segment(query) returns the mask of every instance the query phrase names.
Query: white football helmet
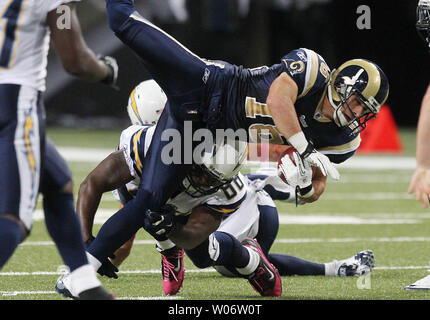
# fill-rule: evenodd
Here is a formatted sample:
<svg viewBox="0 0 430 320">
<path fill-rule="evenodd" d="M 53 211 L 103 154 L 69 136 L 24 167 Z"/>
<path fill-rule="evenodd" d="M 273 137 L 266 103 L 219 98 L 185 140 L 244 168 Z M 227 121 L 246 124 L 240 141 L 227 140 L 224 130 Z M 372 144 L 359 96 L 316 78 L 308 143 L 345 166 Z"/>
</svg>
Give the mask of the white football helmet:
<svg viewBox="0 0 430 320">
<path fill-rule="evenodd" d="M 201 157 L 192 168 L 190 173 L 186 177 L 183 182 L 186 193 L 194 197 L 198 197 L 214 193 L 221 187 L 231 182 L 239 172 L 247 158 L 248 150 L 248 146 L 247 142 L 241 141 L 236 141 L 224 139 L 224 141 L 213 145 L 210 152 L 203 152 Z"/>
<path fill-rule="evenodd" d="M 130 119 L 133 125 L 141 125 L 156 124 L 167 101 L 167 98 L 164 92 L 155 80 L 148 80 L 140 83 L 131 93 L 128 102 L 127 110 Z"/>
</svg>

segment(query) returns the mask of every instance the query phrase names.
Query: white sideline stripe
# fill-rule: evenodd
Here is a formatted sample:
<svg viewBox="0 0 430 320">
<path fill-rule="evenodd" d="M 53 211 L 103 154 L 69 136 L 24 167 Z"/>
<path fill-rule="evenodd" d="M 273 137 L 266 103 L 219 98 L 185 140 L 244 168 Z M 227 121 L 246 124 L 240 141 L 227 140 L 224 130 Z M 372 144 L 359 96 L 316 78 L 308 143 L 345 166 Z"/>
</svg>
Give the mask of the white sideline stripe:
<svg viewBox="0 0 430 320">
<path fill-rule="evenodd" d="M 368 156 L 356 155 L 343 163 L 335 166 L 339 168 L 374 170 L 401 169 L 416 169 L 416 160 L 412 157 L 390 156 Z M 107 156 L 114 151 L 114 146 L 112 149 L 90 148 L 68 147 L 58 147 L 58 150 L 63 157 L 68 161 L 81 162 L 100 162 Z M 261 163 L 256 161 L 247 161 L 248 166 L 259 167 Z M 268 164 L 276 166 L 276 163 L 270 163 Z"/>
<path fill-rule="evenodd" d="M 279 212 L 279 223 L 292 225 L 295 224 L 329 224 L 327 225 L 336 224 L 409 224 L 420 223 L 420 219 L 430 218 L 430 217 L 420 216 L 414 215 L 412 212 L 410 217 L 406 213 L 400 217 L 396 216 L 390 216 L 389 213 L 385 213 L 381 216 L 375 213 L 370 218 L 362 217 L 356 217 L 353 213 L 349 216 L 338 216 L 330 214 L 316 214 L 308 213 L 300 215 L 292 215 Z M 94 224 L 102 224 L 117 211 L 116 210 L 110 209 L 99 209 L 94 220 Z M 42 210 L 36 210 L 33 216 L 33 221 L 40 221 L 44 219 L 44 215 Z"/>
<path fill-rule="evenodd" d="M 60 275 L 64 274 L 64 272 L 58 271 L 51 271 L 53 272 L 45 271 L 36 271 L 32 272 L 0 272 L 0 276 L 31 276 L 56 275 Z M 129 270 L 119 271 L 118 274 L 160 274 L 162 270 L 158 269 L 151 269 L 149 270 Z M 205 273 L 216 272 L 215 269 L 211 268 L 208 268 L 204 269 L 187 269 L 186 272 L 189 273 Z"/>
<path fill-rule="evenodd" d="M 296 238 L 276 239 L 274 243 L 294 243 L 298 244 L 303 243 L 324 243 L 333 242 L 338 243 L 347 242 L 430 242 L 430 237 L 384 237 L 380 238 L 317 238 Z M 19 246 L 53 246 L 55 242 L 49 241 L 28 241 L 23 243 Z M 136 240 L 132 243 L 135 245 L 154 245 L 156 242 L 153 240 Z M 48 274 L 62 274 L 57 272 L 51 272 Z"/>
</svg>

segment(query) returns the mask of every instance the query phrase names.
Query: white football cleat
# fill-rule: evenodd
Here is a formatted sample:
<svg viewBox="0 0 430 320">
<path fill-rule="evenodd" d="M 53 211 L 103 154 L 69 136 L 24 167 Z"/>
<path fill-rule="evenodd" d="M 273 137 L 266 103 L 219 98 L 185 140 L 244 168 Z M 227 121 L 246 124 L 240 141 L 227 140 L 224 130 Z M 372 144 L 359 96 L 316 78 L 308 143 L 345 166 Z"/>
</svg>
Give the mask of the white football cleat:
<svg viewBox="0 0 430 320">
<path fill-rule="evenodd" d="M 407 290 L 430 290 L 430 275 L 429 275 L 425 277 L 421 279 L 420 279 L 414 283 L 409 285 L 404 288 Z"/>
<path fill-rule="evenodd" d="M 69 272 L 65 272 L 67 273 L 62 274 L 57 280 L 55 287 L 55 291 L 63 296 L 67 298 L 76 299 L 78 299 L 78 296 L 73 294 L 72 292 L 71 285 L 71 276 Z"/>
<path fill-rule="evenodd" d="M 70 298 L 76 300 L 115 300 L 115 296 L 107 291 L 101 286 L 99 286 L 83 291 L 78 295 L 73 292 L 71 284 L 71 275 L 68 271 L 58 278 L 55 287 L 55 291 L 65 297 Z"/>
<path fill-rule="evenodd" d="M 370 250 L 364 250 L 359 252 L 355 255 L 347 259 L 339 261 L 335 261 L 336 267 L 336 276 L 360 276 L 365 275 L 371 272 L 374 267 L 374 253 Z"/>
</svg>

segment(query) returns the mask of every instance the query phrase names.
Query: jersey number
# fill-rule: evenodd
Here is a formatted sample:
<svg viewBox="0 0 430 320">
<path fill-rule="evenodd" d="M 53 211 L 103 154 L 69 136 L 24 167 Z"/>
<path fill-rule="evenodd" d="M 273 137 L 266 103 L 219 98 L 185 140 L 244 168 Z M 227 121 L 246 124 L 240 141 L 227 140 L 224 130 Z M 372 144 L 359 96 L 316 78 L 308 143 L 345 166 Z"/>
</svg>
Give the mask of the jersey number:
<svg viewBox="0 0 430 320">
<path fill-rule="evenodd" d="M 10 2 L 3 11 L 1 17 L 2 20 L 6 20 L 3 24 L 3 32 L 1 41 L 0 46 L 0 67 L 5 68 L 9 68 L 13 50 L 15 43 L 16 33 L 18 25 L 18 21 L 24 0 L 11 0 Z"/>
<path fill-rule="evenodd" d="M 285 144 L 286 140 L 284 141 L 283 135 L 279 131 L 274 124 L 260 123 L 253 123 L 248 129 L 250 137 L 253 142 L 261 143 L 263 139 L 267 142 L 274 144 Z M 251 97 L 246 97 L 245 105 L 246 113 L 246 118 L 256 119 L 257 117 L 262 118 L 268 118 L 272 119 L 268 108 L 267 104 L 257 102 L 255 98 Z"/>
<path fill-rule="evenodd" d="M 242 181 L 239 176 L 236 176 L 231 183 L 226 186 L 221 188 L 227 200 L 230 200 L 235 197 L 238 193 L 238 191 L 242 190 L 244 186 L 243 182 Z"/>
</svg>

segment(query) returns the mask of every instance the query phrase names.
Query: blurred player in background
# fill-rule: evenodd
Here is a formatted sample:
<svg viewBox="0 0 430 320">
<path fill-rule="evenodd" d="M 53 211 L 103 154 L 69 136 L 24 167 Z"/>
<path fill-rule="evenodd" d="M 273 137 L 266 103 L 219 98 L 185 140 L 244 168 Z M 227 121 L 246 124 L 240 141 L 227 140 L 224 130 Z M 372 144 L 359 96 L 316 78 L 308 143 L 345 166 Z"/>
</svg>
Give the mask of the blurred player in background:
<svg viewBox="0 0 430 320">
<path fill-rule="evenodd" d="M 369 250 L 362 251 L 348 259 L 321 264 L 282 254 L 268 254 L 277 235 L 279 225 L 278 214 L 274 200 L 280 200 L 295 203 L 295 189 L 285 183 L 279 178 L 275 169 L 270 176 L 264 174 L 254 175 L 245 175 L 239 174 L 229 183 L 221 186 L 210 194 L 198 195 L 195 190 L 192 198 L 182 194 L 168 204 L 182 204 L 176 207 L 176 215 L 187 215 L 189 221 L 168 235 L 168 239 L 157 243 L 157 249 L 162 253 L 162 265 L 163 287 L 165 294 L 176 294 L 182 285 L 185 270 L 183 264 L 184 251 L 177 247 L 184 248 L 187 255 L 198 268 L 213 266 L 223 275 L 243 277 L 234 266 L 234 256 L 228 252 L 240 252 L 239 248 L 231 249 L 236 242 L 233 237 L 244 244 L 253 245 L 252 239 L 255 239 L 266 257 L 279 271 L 280 275 L 313 275 L 346 276 L 360 275 L 371 271 L 374 263 L 373 253 Z M 105 160 L 104 164 L 92 171 L 81 186 L 78 199 L 78 211 L 83 229 L 84 239 L 93 240 L 92 228 L 97 208 L 103 193 L 118 188 L 115 192 L 117 198 L 124 204 L 136 194 L 139 184 L 136 178 L 130 183 L 130 174 L 135 177 L 138 171 L 126 168 L 126 163 L 133 163 L 133 168 L 137 167 L 136 158 L 131 151 L 132 138 L 126 131 L 140 131 L 143 125 L 156 123 L 167 99 L 160 87 L 152 79 L 138 85 L 131 93 L 127 109 L 133 126 L 123 132 L 119 148 L 124 150 L 125 159 L 114 161 Z M 129 256 L 134 237 L 116 251 L 112 263 L 117 267 Z M 191 194 L 189 189 L 184 192 Z M 210 230 L 216 230 L 212 235 Z M 183 202 L 190 202 L 185 206 Z"/>
<path fill-rule="evenodd" d="M 82 80 L 103 83 L 107 85 L 115 85 L 118 69 L 115 59 L 108 57 L 98 58 L 87 46 L 82 35 L 73 0 L 0 0 L 0 126 L 0 269 L 4 266 L 20 243 L 28 236 L 32 226 L 32 215 L 35 208 L 39 191 L 43 194 L 43 206 L 46 226 L 57 247 L 64 262 L 72 272 L 71 284 L 80 299 L 113 299 L 113 296 L 104 290 L 94 271 L 89 264 L 85 252 L 78 218 L 74 206 L 72 178 L 68 166 L 50 141 L 45 138 L 45 114 L 43 100 L 49 44 L 51 39 L 66 71 Z M 60 29 L 57 24 L 65 10 L 70 12 L 70 25 Z"/>
<path fill-rule="evenodd" d="M 417 132 L 416 153 L 417 167 L 411 179 L 411 180 L 408 192 L 411 194 L 416 191 L 415 199 L 421 202 L 424 208 L 428 208 L 430 197 L 430 86 L 429 86 L 423 98 L 418 123 Z M 430 50 L 430 0 L 419 0 L 417 8 L 417 18 L 416 29 L 425 41 L 428 50 Z M 405 289 L 412 290 L 430 290 L 430 275 L 429 275 L 406 287 Z"/>
<path fill-rule="evenodd" d="M 359 132 L 365 128 L 367 121 L 374 117 L 388 97 L 389 87 L 388 80 L 380 68 L 372 62 L 361 59 L 350 60 L 331 73 L 323 58 L 313 51 L 306 49 L 294 50 L 283 57 L 278 65 L 249 69 L 223 62 L 217 62 L 199 58 L 174 39 L 137 13 L 132 0 L 106 0 L 109 25 L 116 35 L 142 59 L 146 68 L 165 92 L 169 102 L 159 121 L 147 156 L 139 190 L 136 196 L 106 222 L 87 251 L 98 261 L 103 261 L 133 235 L 148 220 L 142 212 L 151 211 L 160 212 L 161 208 L 172 195 L 193 166 L 184 163 L 168 164 L 163 162 L 162 151 L 170 142 L 161 139 L 165 129 L 176 130 L 184 139 L 192 139 L 184 135 L 184 121 L 192 121 L 193 130 L 205 128 L 213 132 L 217 129 L 245 130 L 245 136 L 256 133 L 250 140 L 259 140 L 262 130 L 268 131 L 271 144 L 290 144 L 300 153 L 300 157 L 310 166 L 319 168 L 323 174 L 339 180 L 339 174 L 331 162 L 340 163 L 352 156 L 360 143 Z M 309 179 L 303 179 L 298 191 L 302 197 L 314 197 L 315 192 Z"/>
</svg>

